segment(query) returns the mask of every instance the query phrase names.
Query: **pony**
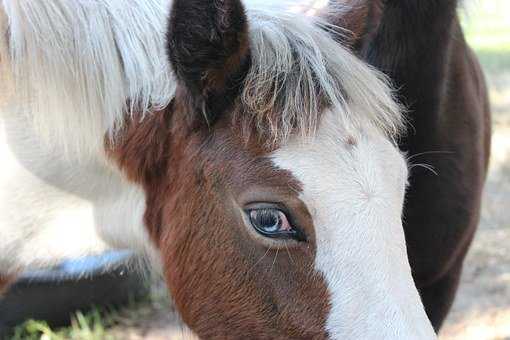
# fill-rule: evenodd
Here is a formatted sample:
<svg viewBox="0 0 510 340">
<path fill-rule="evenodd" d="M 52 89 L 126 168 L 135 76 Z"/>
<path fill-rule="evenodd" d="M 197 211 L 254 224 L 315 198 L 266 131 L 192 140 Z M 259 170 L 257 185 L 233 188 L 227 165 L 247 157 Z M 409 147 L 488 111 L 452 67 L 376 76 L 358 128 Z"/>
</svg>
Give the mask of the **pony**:
<svg viewBox="0 0 510 340">
<path fill-rule="evenodd" d="M 481 71 L 462 37 L 453 0 L 422 4 L 417 1 L 333 1 L 309 15 L 256 1 L 226 0 L 138 0 L 127 5 L 113 0 L 87 2 L 59 0 L 43 1 L 3 0 L 0 41 L 1 84 L 0 155 L 4 164 L 0 178 L 0 288 L 21 271 L 50 264 L 63 258 L 101 252 L 112 247 L 137 250 L 162 270 L 171 296 L 183 321 L 202 339 L 262 338 L 329 339 L 383 338 L 388 339 L 434 339 L 456 291 L 462 263 L 476 226 L 489 146 L 489 112 Z M 420 157 L 436 170 L 434 176 L 407 162 Z"/>
</svg>

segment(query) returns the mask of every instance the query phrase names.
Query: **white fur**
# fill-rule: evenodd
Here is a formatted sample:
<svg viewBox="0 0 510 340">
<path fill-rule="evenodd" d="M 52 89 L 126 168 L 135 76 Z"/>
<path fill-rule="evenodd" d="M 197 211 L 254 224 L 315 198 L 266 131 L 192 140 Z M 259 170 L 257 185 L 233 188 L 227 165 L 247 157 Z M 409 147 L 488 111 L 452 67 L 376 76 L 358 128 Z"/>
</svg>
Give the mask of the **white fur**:
<svg viewBox="0 0 510 340">
<path fill-rule="evenodd" d="M 264 130 L 269 126 L 269 131 L 262 131 L 270 135 L 276 142 L 285 142 L 294 132 L 306 136 L 315 133 L 324 101 L 334 107 L 342 125 L 354 128 L 371 125 L 392 136 L 396 134 L 402 129 L 403 121 L 400 109 L 392 97 L 392 93 L 385 77 L 361 61 L 334 40 L 334 34 L 325 30 L 326 23 L 317 18 L 287 11 L 266 11 L 257 8 L 249 11 L 252 66 L 246 78 L 241 102 L 248 108 L 241 114 L 253 116 L 253 124 Z M 353 110 L 354 107 L 363 107 L 363 110 Z M 278 114 L 272 114 L 275 110 Z"/>
<path fill-rule="evenodd" d="M 9 26 L 9 52 L 16 84 L 16 101 L 27 103 L 26 112 L 34 121 L 37 131 L 49 145 L 73 154 L 95 154 L 102 149 L 106 131 L 112 133 L 121 125 L 127 111 L 137 111 L 146 112 L 152 108 L 165 106 L 173 96 L 174 81 L 165 56 L 165 34 L 170 4 L 168 0 L 121 1 L 117 0 L 84 1 L 54 0 L 35 1 L 28 0 L 2 0 Z"/>
<path fill-rule="evenodd" d="M 331 296 L 331 311 L 327 320 L 327 329 L 332 339 L 435 339 L 435 334 L 426 315 L 411 274 L 401 220 L 401 214 L 407 178 L 407 168 L 403 157 L 395 146 L 387 140 L 380 131 L 373 129 L 364 129 L 351 137 L 355 145 L 343 142 L 340 136 L 350 133 L 341 127 L 338 113 L 329 111 L 323 119 L 316 137 L 311 139 L 294 138 L 285 146 L 274 153 L 273 160 L 278 167 L 289 170 L 303 185 L 302 199 L 312 215 L 317 242 L 316 270 L 322 273 L 327 283 Z"/>
<path fill-rule="evenodd" d="M 108 53 L 114 53 L 125 38 L 134 39 L 126 52 L 131 58 L 132 66 L 126 65 L 122 75 L 127 82 L 144 92 L 151 82 L 142 67 L 148 72 L 155 66 L 148 62 L 150 50 L 142 50 L 142 43 L 149 48 L 158 37 L 122 36 L 130 32 L 118 33 L 112 43 L 110 34 L 101 39 L 102 25 L 111 25 L 110 18 L 93 18 L 102 11 L 86 13 L 75 7 L 75 17 L 66 6 L 86 6 L 87 2 L 80 1 L 74 2 L 64 1 L 61 8 L 55 2 L 5 1 L 0 9 L 0 125 L 0 229 L 0 274 L 6 274 L 53 264 L 63 259 L 96 253 L 112 248 L 132 249 L 155 258 L 154 251 L 143 225 L 143 214 L 145 210 L 145 196 L 141 188 L 124 180 L 120 173 L 107 162 L 103 149 L 104 138 L 109 127 L 100 125 L 109 119 L 107 110 L 101 115 L 93 111 L 103 107 L 94 100 L 106 94 L 115 102 L 114 87 L 123 88 L 124 82 L 116 78 L 115 69 L 128 61 L 114 58 Z M 86 27 L 69 27 L 85 20 L 80 13 L 86 16 L 98 29 L 95 44 L 92 36 L 82 41 L 73 41 L 72 30 L 85 30 Z M 95 56 L 109 56 L 113 58 L 97 61 L 76 52 L 82 47 L 92 54 L 94 48 L 103 50 Z M 139 11 L 137 18 L 146 18 L 146 35 L 154 34 L 148 20 L 156 14 Z M 123 22 L 136 30 L 136 22 Z M 6 35 L 8 23 L 10 32 L 10 47 Z M 111 76 L 113 80 L 102 81 L 105 76 Z M 110 74 L 104 67 L 113 67 Z M 129 87 L 132 94 L 136 92 L 134 87 Z M 120 24 L 113 19 L 113 26 Z M 87 106 L 80 109 L 79 104 Z M 89 27 L 92 35 L 95 31 Z"/>
<path fill-rule="evenodd" d="M 31 268 L 54 264 L 64 258 L 77 257 L 103 251 L 112 247 L 137 250 L 141 253 L 151 253 L 152 249 L 144 229 L 142 220 L 145 209 L 145 199 L 143 191 L 135 185 L 125 182 L 119 173 L 99 160 L 76 166 L 76 161 L 51 152 L 40 145 L 24 116 L 20 115 L 5 117 L 0 122 L 0 161 L 2 168 L 0 179 L 0 230 L 2 235 L 0 245 L 0 273 L 6 274 L 27 268 Z M 23 125 L 25 129 L 15 128 Z"/>
</svg>

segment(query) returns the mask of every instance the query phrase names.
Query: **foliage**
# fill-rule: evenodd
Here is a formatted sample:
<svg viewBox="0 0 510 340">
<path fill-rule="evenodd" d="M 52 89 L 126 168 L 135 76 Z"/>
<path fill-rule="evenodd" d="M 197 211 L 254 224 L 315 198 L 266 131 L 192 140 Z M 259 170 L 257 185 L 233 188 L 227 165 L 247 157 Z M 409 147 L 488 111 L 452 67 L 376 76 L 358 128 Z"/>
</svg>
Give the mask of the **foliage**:
<svg viewBox="0 0 510 340">
<path fill-rule="evenodd" d="M 89 313 L 84 313 L 77 311 L 71 319 L 71 326 L 55 330 L 49 327 L 45 321 L 29 320 L 16 328 L 11 340 L 66 340 L 70 339 L 81 340 L 114 340 L 113 336 L 108 334 L 107 328 L 112 326 L 115 322 L 115 311 L 102 311 L 98 308 L 93 308 Z"/>
</svg>

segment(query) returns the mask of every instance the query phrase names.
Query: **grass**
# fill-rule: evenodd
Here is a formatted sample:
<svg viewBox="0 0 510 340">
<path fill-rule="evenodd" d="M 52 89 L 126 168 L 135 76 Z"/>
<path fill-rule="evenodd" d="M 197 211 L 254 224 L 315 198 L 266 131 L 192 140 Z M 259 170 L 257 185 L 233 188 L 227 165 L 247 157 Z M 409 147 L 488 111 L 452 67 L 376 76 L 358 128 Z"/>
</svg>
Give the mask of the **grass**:
<svg viewBox="0 0 510 340">
<path fill-rule="evenodd" d="M 11 340 L 65 340 L 69 339 L 92 340 L 114 340 L 113 336 L 108 334 L 107 329 L 115 324 L 115 312 L 111 311 L 107 312 L 102 312 L 99 308 L 94 308 L 86 314 L 79 311 L 75 313 L 71 320 L 71 326 L 54 330 L 44 321 L 29 320 L 16 328 Z"/>
<path fill-rule="evenodd" d="M 171 304 L 168 300 L 166 287 L 163 283 L 159 285 L 152 285 L 150 292 L 145 296 L 136 299 L 131 297 L 126 306 L 117 308 L 113 307 L 98 307 L 94 306 L 86 312 L 80 311 L 75 312 L 71 317 L 71 323 L 69 327 L 53 328 L 48 325 L 47 322 L 40 320 L 28 320 L 15 328 L 8 340 L 118 340 L 124 340 L 123 336 L 118 334 L 120 330 L 127 328 L 139 327 L 152 318 L 154 311 L 165 309 Z"/>
<path fill-rule="evenodd" d="M 126 307 L 121 308 L 105 307 L 98 307 L 94 306 L 86 312 L 76 311 L 71 317 L 71 323 L 69 327 L 53 328 L 49 326 L 47 322 L 40 320 L 27 320 L 22 324 L 14 328 L 9 340 L 117 340 L 116 336 L 110 332 L 111 328 L 120 325 L 130 326 L 137 323 L 138 320 L 146 316 L 147 310 L 151 310 L 152 304 L 151 299 L 164 299 L 154 296 L 148 296 L 137 301 L 131 298 Z"/>
<path fill-rule="evenodd" d="M 499 102 L 498 97 L 507 100 L 510 87 L 509 83 L 510 75 L 510 0 L 484 0 L 473 2 L 462 15 L 463 24 L 468 41 L 478 55 L 491 83 L 493 102 Z M 115 336 L 108 330 L 118 324 L 133 324 L 138 319 L 142 309 L 148 310 L 147 301 L 136 304 L 132 304 L 121 311 L 113 309 L 106 310 L 97 308 L 85 313 L 78 311 L 73 315 L 71 325 L 65 328 L 53 329 L 44 321 L 29 320 L 15 328 L 12 340 L 115 340 Z M 500 77 L 507 77 L 502 82 Z M 503 111 L 507 112 L 506 103 Z"/>
</svg>

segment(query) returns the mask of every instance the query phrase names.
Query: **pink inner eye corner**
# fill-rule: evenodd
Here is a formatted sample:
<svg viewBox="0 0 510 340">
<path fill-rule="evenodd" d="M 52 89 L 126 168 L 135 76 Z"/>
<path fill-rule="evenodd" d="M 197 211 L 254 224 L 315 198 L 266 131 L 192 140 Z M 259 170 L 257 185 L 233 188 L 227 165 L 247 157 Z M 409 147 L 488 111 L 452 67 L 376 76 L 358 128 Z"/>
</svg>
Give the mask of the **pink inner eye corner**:
<svg viewBox="0 0 510 340">
<path fill-rule="evenodd" d="M 291 231 L 292 229 L 292 228 L 286 216 L 283 212 L 279 211 L 279 218 L 281 222 L 281 230 L 286 231 Z"/>
</svg>

